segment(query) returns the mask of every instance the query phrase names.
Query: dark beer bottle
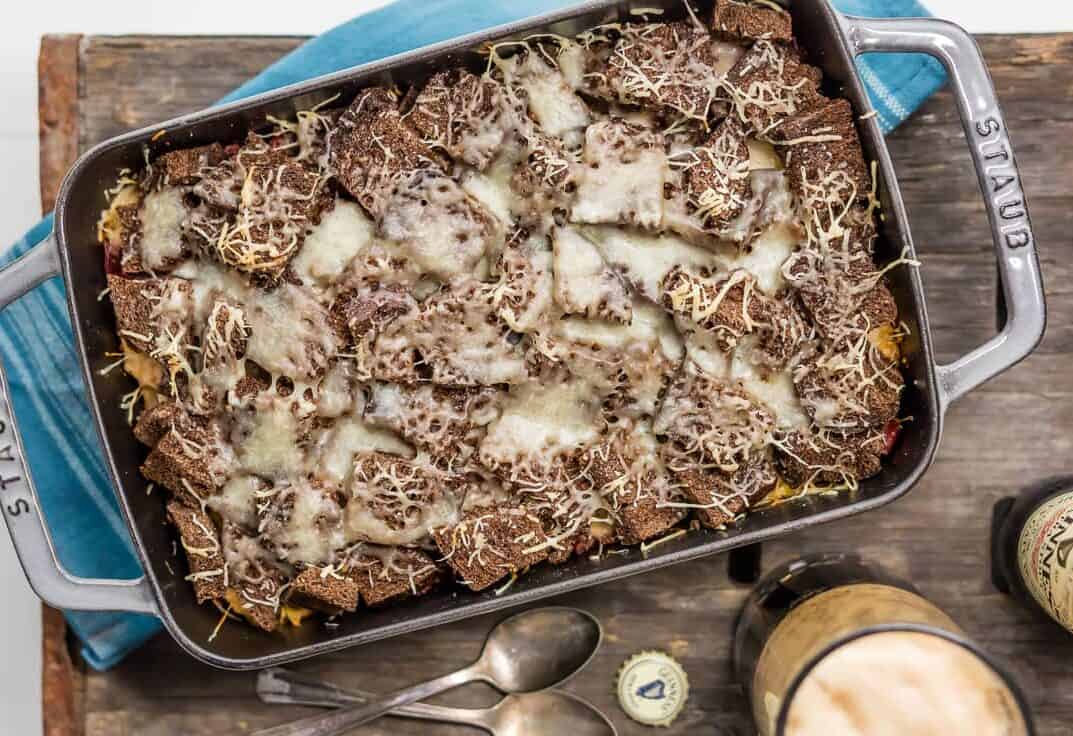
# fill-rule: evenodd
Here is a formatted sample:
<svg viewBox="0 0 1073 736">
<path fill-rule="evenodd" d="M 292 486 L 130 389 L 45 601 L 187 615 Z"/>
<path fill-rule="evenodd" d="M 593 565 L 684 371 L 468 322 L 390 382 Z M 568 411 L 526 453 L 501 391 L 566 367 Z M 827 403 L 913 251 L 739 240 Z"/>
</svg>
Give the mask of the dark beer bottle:
<svg viewBox="0 0 1073 736">
<path fill-rule="evenodd" d="M 1016 497 L 1006 497 L 997 502 L 993 510 L 991 548 L 991 573 L 994 587 L 1029 607 L 1041 611 L 1066 629 L 1073 632 L 1073 475 L 1047 479 L 1025 489 Z"/>
</svg>

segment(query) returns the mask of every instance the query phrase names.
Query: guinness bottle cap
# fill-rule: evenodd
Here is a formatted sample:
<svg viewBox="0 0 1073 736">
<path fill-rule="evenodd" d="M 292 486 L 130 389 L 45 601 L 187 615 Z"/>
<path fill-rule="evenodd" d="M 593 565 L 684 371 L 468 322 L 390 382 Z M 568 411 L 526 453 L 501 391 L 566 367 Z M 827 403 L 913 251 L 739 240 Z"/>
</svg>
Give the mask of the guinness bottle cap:
<svg viewBox="0 0 1073 736">
<path fill-rule="evenodd" d="M 659 651 L 643 651 L 626 660 L 619 670 L 616 679 L 616 692 L 621 707 L 630 718 L 645 725 L 656 726 L 669 726 L 684 708 L 688 695 L 689 687 L 688 678 L 682 666 L 670 655 Z"/>
</svg>

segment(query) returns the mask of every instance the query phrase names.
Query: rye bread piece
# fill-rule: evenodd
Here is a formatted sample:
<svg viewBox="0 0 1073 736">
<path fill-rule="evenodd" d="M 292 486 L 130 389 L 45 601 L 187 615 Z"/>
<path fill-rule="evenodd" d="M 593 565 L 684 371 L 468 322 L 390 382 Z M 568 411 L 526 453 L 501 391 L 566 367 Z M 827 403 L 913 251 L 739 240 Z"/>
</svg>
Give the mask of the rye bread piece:
<svg viewBox="0 0 1073 736">
<path fill-rule="evenodd" d="M 868 223 L 866 213 L 851 208 L 846 216 L 822 232 L 812 231 L 807 244 L 790 256 L 783 268 L 789 284 L 797 290 L 801 302 L 821 335 L 832 342 L 897 321 L 897 307 L 893 297 L 873 260 L 871 252 L 875 231 Z"/>
<path fill-rule="evenodd" d="M 403 251 L 422 272 L 442 281 L 473 274 L 480 260 L 492 249 L 500 232 L 499 222 L 493 214 L 453 178 L 434 168 L 425 168 L 397 175 L 383 197 L 383 210 L 377 218 L 377 227 L 382 237 L 401 243 Z"/>
<path fill-rule="evenodd" d="M 343 522 L 343 507 L 347 500 L 341 492 L 318 481 L 301 479 L 285 485 L 278 485 L 270 500 L 258 509 L 259 531 L 263 544 L 276 558 L 289 564 L 319 566 L 329 564 L 347 543 Z"/>
<path fill-rule="evenodd" d="M 478 507 L 468 512 L 453 526 L 436 528 L 432 532 L 432 536 L 445 561 L 454 571 L 460 582 L 475 591 L 483 590 L 506 576 L 523 572 L 533 565 L 548 558 L 547 539 L 540 519 L 525 507 Z"/>
<path fill-rule="evenodd" d="M 234 144 L 223 149 L 224 157 L 210 165 L 201 168 L 197 180 L 190 185 L 190 191 L 214 213 L 235 212 L 240 208 L 242 201 L 242 189 L 249 169 L 259 169 L 263 176 L 292 159 L 292 141 L 276 138 L 259 136 L 250 131 L 242 144 Z"/>
<path fill-rule="evenodd" d="M 897 416 L 904 379 L 897 363 L 884 357 L 864 333 L 855 339 L 829 345 L 814 358 L 802 362 L 794 371 L 794 383 L 802 406 L 818 427 L 839 432 L 854 432 L 885 424 Z"/>
<path fill-rule="evenodd" d="M 201 508 L 204 502 L 222 486 L 223 479 L 220 474 L 219 459 L 223 451 L 213 433 L 199 427 L 194 422 L 181 427 L 173 425 L 158 441 L 140 467 L 140 471 L 145 478 L 164 487 L 177 499 L 190 508 Z"/>
<path fill-rule="evenodd" d="M 348 557 L 346 576 L 357 585 L 362 602 L 368 606 L 375 606 L 408 597 L 424 595 L 436 587 L 444 578 L 443 571 L 430 556 L 421 550 L 403 547 L 383 547 L 361 544 Z"/>
<path fill-rule="evenodd" d="M 526 201 L 527 206 L 520 216 L 522 224 L 539 226 L 540 217 L 545 214 L 568 209 L 578 186 L 578 181 L 582 173 L 578 153 L 565 147 L 561 140 L 534 129 L 526 135 L 527 157 L 516 164 L 510 180 L 511 189 L 519 197 Z"/>
<path fill-rule="evenodd" d="M 619 275 L 606 264 L 596 245 L 585 237 L 576 228 L 564 226 L 552 229 L 554 288 L 554 299 L 564 312 L 593 319 L 629 324 L 632 318 L 632 294 Z"/>
<path fill-rule="evenodd" d="M 719 529 L 732 521 L 775 487 L 778 479 L 773 461 L 761 452 L 747 459 L 734 472 L 727 472 L 698 469 L 690 469 L 675 474 L 675 478 L 691 503 L 698 505 L 694 512 L 703 525 L 712 529 Z"/>
<path fill-rule="evenodd" d="M 188 319 L 186 311 L 192 295 L 191 282 L 176 278 L 150 279 L 131 279 L 116 275 L 108 274 L 107 279 L 109 294 L 115 311 L 118 334 L 137 352 L 151 355 L 164 343 L 185 332 Z M 184 338 L 179 346 L 189 347 Z"/>
<path fill-rule="evenodd" d="M 321 213 L 331 204 L 332 196 L 325 184 L 325 177 L 310 164 L 304 161 L 290 160 L 273 170 L 253 169 L 247 181 L 256 183 L 257 187 L 251 201 L 240 206 L 232 229 L 210 246 L 212 254 L 221 261 L 258 282 L 270 286 L 278 283 L 301 246 L 308 231 L 320 221 Z"/>
<path fill-rule="evenodd" d="M 363 416 L 366 423 L 395 431 L 407 441 L 428 454 L 430 462 L 437 468 L 448 471 L 464 468 L 474 461 L 486 425 L 498 416 L 497 405 L 502 393 L 499 389 L 488 387 L 451 388 L 427 384 L 402 385 L 398 384 L 374 383 L 369 388 Z"/>
<path fill-rule="evenodd" d="M 767 41 L 756 41 L 727 74 L 724 84 L 732 99 L 733 111 L 755 136 L 764 138 L 785 120 L 823 101 L 818 88 L 823 75 L 819 69 L 804 63 L 795 48 Z"/>
<path fill-rule="evenodd" d="M 661 304 L 678 317 L 711 333 L 721 349 L 730 351 L 746 335 L 751 333 L 761 324 L 769 324 L 773 320 L 771 301 L 757 286 L 756 279 L 747 269 L 738 268 L 725 275 L 710 274 L 704 271 L 694 272 L 676 264 L 660 282 Z"/>
<path fill-rule="evenodd" d="M 785 43 L 793 43 L 791 15 L 783 9 L 748 1 L 740 2 L 736 0 L 715 0 L 710 25 L 713 35 L 717 38 L 725 41 L 742 42 L 761 40 Z"/>
<path fill-rule="evenodd" d="M 291 582 L 288 599 L 290 603 L 320 611 L 332 615 L 341 611 L 354 612 L 358 607 L 360 586 L 356 580 L 337 572 L 334 568 L 320 567 L 305 567 Z"/>
<path fill-rule="evenodd" d="M 125 177 L 120 177 L 120 180 L 109 193 L 109 207 L 102 213 L 98 223 L 98 241 L 105 249 L 106 272 L 133 275 L 143 272 L 137 247 L 141 226 L 139 213 L 143 194 L 139 185 Z"/>
<path fill-rule="evenodd" d="M 516 230 L 508 239 L 498 263 L 499 283 L 491 301 L 498 317 L 516 333 L 531 333 L 549 322 L 552 313 L 554 281 L 553 266 L 553 254 L 544 235 L 531 236 L 524 230 Z"/>
<path fill-rule="evenodd" d="M 190 573 L 187 577 L 194 587 L 197 603 L 222 598 L 225 592 L 224 559 L 218 530 L 207 513 L 174 500 L 167 504 L 167 518 L 178 530 L 181 544 L 186 553 Z"/>
<path fill-rule="evenodd" d="M 427 531 L 433 527 L 452 523 L 457 517 L 467 494 L 476 486 L 476 479 L 464 474 L 441 471 L 421 458 L 411 460 L 380 451 L 362 451 L 355 454 L 351 476 L 345 488 L 346 504 L 344 523 L 350 535 L 372 544 L 414 546 L 427 542 Z"/>
<path fill-rule="evenodd" d="M 612 517 L 614 538 L 623 544 L 630 545 L 637 544 L 665 532 L 688 515 L 688 510 L 664 505 L 683 500 L 670 475 L 656 455 L 654 446 L 648 446 L 639 439 L 641 431 L 647 438 L 652 435 L 632 423 L 627 423 L 601 442 L 586 450 L 579 462 L 579 478 L 581 482 L 589 482 L 605 501 Z"/>
<path fill-rule="evenodd" d="M 601 84 L 593 89 L 612 102 L 655 108 L 668 117 L 695 120 L 705 127 L 710 119 L 717 119 L 725 113 L 724 96 L 721 86 L 722 78 L 742 54 L 740 47 L 717 43 L 710 35 L 684 21 L 669 23 L 624 24 L 603 69 L 594 73 L 602 76 Z"/>
<path fill-rule="evenodd" d="M 701 145 L 694 149 L 684 161 L 686 167 L 685 186 L 687 206 L 708 230 L 722 230 L 735 218 L 741 214 L 752 195 L 749 172 L 749 154 L 746 132 L 738 119 L 732 116 L 725 119 Z"/>
<path fill-rule="evenodd" d="M 335 127 L 328 136 L 330 166 L 343 187 L 376 218 L 383 215 L 387 206 L 386 199 L 398 175 L 429 167 L 439 168 L 440 159 L 424 141 L 415 129 L 403 121 L 399 111 L 399 101 L 394 93 L 382 87 L 372 87 L 360 92 L 339 119 Z"/>
<path fill-rule="evenodd" d="M 799 290 L 801 301 L 820 334 L 829 341 L 838 341 L 897 321 L 897 306 L 889 289 L 883 280 L 879 280 L 873 287 L 857 292 L 853 291 L 860 286 L 847 279 L 835 279 L 812 286 L 804 287 Z"/>
<path fill-rule="evenodd" d="M 830 193 L 837 191 L 831 184 L 832 178 L 851 183 L 846 192 L 846 202 L 827 202 L 828 207 L 846 206 L 854 200 L 865 200 L 872 189 L 871 172 L 865 160 L 854 122 L 854 114 L 850 102 L 842 97 L 834 100 L 826 100 L 786 118 L 768 135 L 781 144 L 785 165 L 791 187 L 800 201 L 806 201 L 817 196 L 807 190 L 808 183 L 820 187 Z"/>
<path fill-rule="evenodd" d="M 775 459 L 780 475 L 793 487 L 854 484 L 879 472 L 886 444 L 884 427 L 875 427 L 862 432 L 850 433 L 810 429 L 791 433 L 775 446 Z"/>
<path fill-rule="evenodd" d="M 489 78 L 479 77 L 462 69 L 452 69 L 439 72 L 430 77 L 415 98 L 412 106 L 405 116 L 405 120 L 416 130 L 427 145 L 443 150 L 452 158 L 482 170 L 491 162 L 502 143 L 507 130 L 499 84 Z"/>
<path fill-rule="evenodd" d="M 811 356 L 817 348 L 817 331 L 800 300 L 799 295 L 790 290 L 786 290 L 780 294 L 768 299 L 768 314 L 755 330 L 756 338 L 747 358 L 764 373 L 768 374 L 794 367 Z"/>
<path fill-rule="evenodd" d="M 663 195 L 667 169 L 664 139 L 662 133 L 618 118 L 611 118 L 590 124 L 585 131 L 585 141 L 576 196 L 569 218 L 574 223 L 630 225 L 650 229 L 658 228 L 662 221 Z"/>
<path fill-rule="evenodd" d="M 453 281 L 426 298 L 413 313 L 396 319 L 385 326 L 374 342 L 371 360 L 371 371 L 374 378 L 401 383 L 429 382 L 446 386 L 489 386 L 518 383 L 528 379 L 524 347 L 512 334 L 510 328 L 497 317 L 495 305 L 495 285 L 468 279 Z"/>
<path fill-rule="evenodd" d="M 208 145 L 170 151 L 159 156 L 153 163 L 162 170 L 165 184 L 190 186 L 200 180 L 203 171 L 207 168 L 218 165 L 226 156 L 224 148 L 221 144 L 215 142 Z"/>
<path fill-rule="evenodd" d="M 735 243 L 741 248 L 747 248 L 768 228 L 777 224 L 792 224 L 797 218 L 794 198 L 784 171 L 775 169 L 755 169 L 748 173 L 750 196 L 741 212 L 718 231 L 718 239 Z"/>
<path fill-rule="evenodd" d="M 143 444 L 150 447 L 155 446 L 174 426 L 184 427 L 191 419 L 178 402 L 167 400 L 161 400 L 152 406 L 144 409 L 139 415 L 133 429 L 134 436 Z"/>
<path fill-rule="evenodd" d="M 216 367 L 234 363 L 245 356 L 250 334 L 250 330 L 243 307 L 218 297 L 212 303 L 202 336 L 203 365 Z"/>
<path fill-rule="evenodd" d="M 343 345 L 352 347 L 363 343 L 370 344 L 383 327 L 393 320 L 416 309 L 417 304 L 406 287 L 398 284 L 377 284 L 369 287 L 345 291 L 337 296 L 329 308 L 329 321 L 337 333 Z"/>
<path fill-rule="evenodd" d="M 257 537 L 248 534 L 238 526 L 225 520 L 221 530 L 221 544 L 228 569 L 229 588 L 224 594 L 232 611 L 242 616 L 251 624 L 265 631 L 272 632 L 279 626 L 280 595 L 283 591 L 286 579 L 276 562 L 264 548 Z"/>
<path fill-rule="evenodd" d="M 691 360 L 687 358 L 667 393 L 653 424 L 653 432 L 668 439 L 659 448 L 669 470 L 676 472 L 691 469 L 717 469 L 726 472 L 734 472 L 743 461 L 767 444 L 774 428 L 774 418 L 769 410 L 748 393 L 705 373 Z"/>
</svg>

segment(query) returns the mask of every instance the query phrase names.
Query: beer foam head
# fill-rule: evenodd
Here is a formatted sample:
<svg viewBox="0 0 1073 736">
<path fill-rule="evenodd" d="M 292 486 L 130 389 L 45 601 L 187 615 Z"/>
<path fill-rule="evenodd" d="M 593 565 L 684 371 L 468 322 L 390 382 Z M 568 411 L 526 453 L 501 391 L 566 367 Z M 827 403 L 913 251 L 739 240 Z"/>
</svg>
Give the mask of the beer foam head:
<svg viewBox="0 0 1073 736">
<path fill-rule="evenodd" d="M 1014 695 L 998 674 L 971 651 L 938 635 L 907 631 L 889 631 L 866 635 L 845 644 L 828 654 L 808 673 L 791 699 L 786 724 L 785 736 L 905 736 L 1026 736 L 1027 730 Z"/>
</svg>

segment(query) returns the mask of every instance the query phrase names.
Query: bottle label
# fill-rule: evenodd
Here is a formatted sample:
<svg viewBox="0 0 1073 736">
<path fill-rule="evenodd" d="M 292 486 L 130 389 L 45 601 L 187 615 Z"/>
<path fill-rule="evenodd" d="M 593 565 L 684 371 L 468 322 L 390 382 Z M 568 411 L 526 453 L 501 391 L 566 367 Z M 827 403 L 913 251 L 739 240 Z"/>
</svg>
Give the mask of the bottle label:
<svg viewBox="0 0 1073 736">
<path fill-rule="evenodd" d="M 1021 532 L 1017 552 L 1018 564 L 1022 579 L 1032 596 L 1048 614 L 1067 629 L 1073 630 L 1073 490 L 1053 497 L 1037 508 L 1028 518 Z"/>
</svg>

